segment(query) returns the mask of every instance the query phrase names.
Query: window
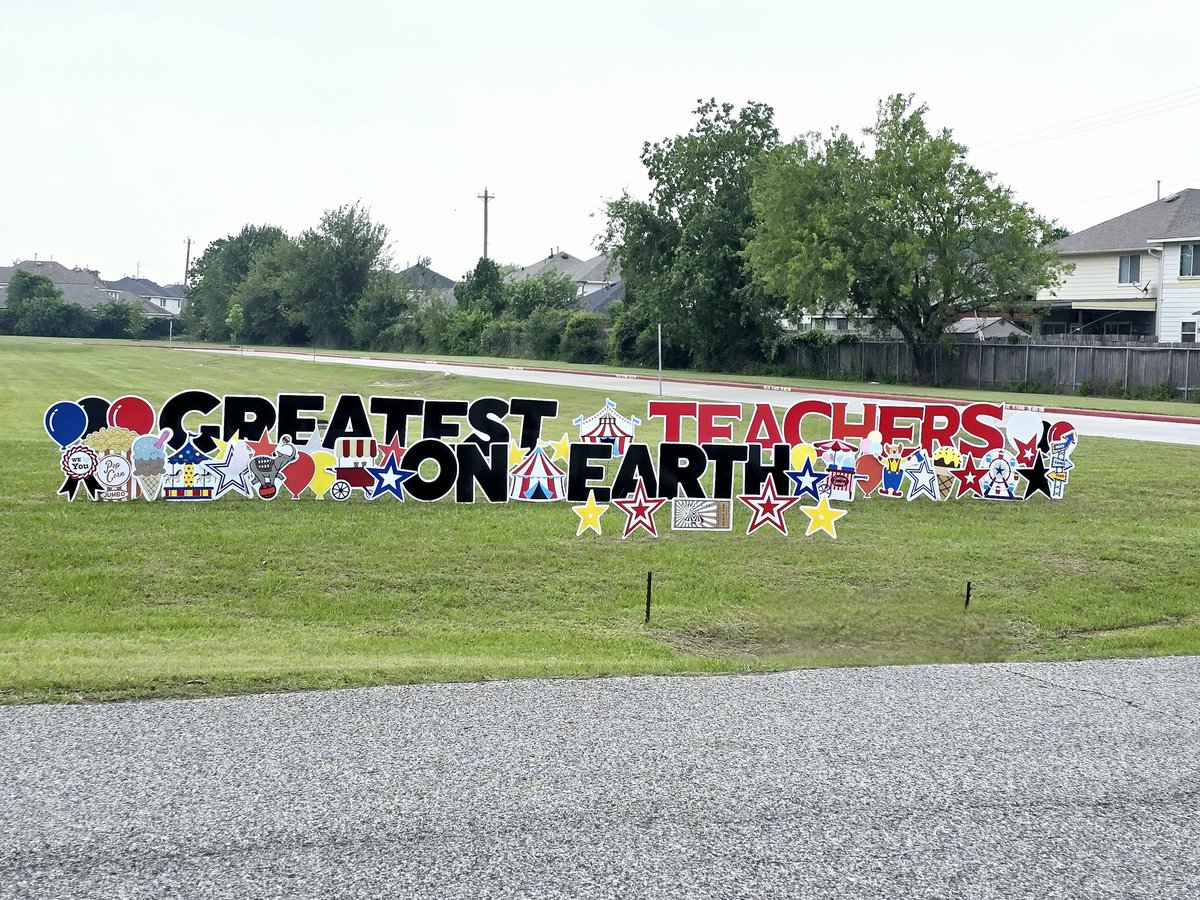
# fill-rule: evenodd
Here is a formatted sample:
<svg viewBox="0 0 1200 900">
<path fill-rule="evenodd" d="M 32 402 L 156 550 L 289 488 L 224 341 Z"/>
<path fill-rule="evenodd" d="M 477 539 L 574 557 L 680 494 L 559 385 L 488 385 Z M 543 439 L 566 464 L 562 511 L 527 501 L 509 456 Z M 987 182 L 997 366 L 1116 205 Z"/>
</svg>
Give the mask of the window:
<svg viewBox="0 0 1200 900">
<path fill-rule="evenodd" d="M 1200 244 L 1182 244 L 1180 252 L 1180 267 L 1179 272 L 1180 276 L 1200 276 Z"/>
<path fill-rule="evenodd" d="M 1192 321 L 1186 321 L 1181 324 L 1181 342 L 1192 343 L 1196 343 L 1196 322 Z"/>
<path fill-rule="evenodd" d="M 839 332 L 847 332 L 849 329 L 849 321 L 845 318 L 838 318 L 836 321 L 836 327 Z"/>
<path fill-rule="evenodd" d="M 1119 259 L 1119 283 L 1124 284 L 1136 284 L 1140 279 L 1140 255 L 1122 255 Z"/>
</svg>

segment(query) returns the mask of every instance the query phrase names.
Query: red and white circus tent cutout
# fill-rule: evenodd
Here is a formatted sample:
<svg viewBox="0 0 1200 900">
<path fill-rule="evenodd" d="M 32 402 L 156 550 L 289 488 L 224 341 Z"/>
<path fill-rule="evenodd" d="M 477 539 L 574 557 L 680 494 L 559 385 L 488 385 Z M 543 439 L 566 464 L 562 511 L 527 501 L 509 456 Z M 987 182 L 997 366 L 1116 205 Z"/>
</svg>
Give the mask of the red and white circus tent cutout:
<svg viewBox="0 0 1200 900">
<path fill-rule="evenodd" d="M 543 448 L 539 447 L 526 455 L 525 459 L 510 470 L 510 478 L 509 497 L 514 500 L 520 500 L 540 502 L 564 500 L 566 493 L 566 473 L 556 465 Z"/>
<path fill-rule="evenodd" d="M 574 419 L 572 423 L 579 426 L 580 440 L 586 443 L 610 443 L 613 447 L 613 456 L 622 456 L 634 438 L 636 425 L 641 425 L 641 420 L 637 417 L 627 417 L 616 411 L 616 404 L 613 400 L 606 398 L 605 406 L 591 416 L 585 417 L 581 416 Z"/>
</svg>

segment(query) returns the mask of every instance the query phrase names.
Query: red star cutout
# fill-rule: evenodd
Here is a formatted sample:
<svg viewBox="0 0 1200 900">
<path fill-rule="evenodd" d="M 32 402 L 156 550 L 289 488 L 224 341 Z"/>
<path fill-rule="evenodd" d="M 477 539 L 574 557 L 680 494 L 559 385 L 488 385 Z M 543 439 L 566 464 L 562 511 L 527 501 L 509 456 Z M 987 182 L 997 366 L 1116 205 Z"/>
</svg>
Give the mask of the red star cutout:
<svg viewBox="0 0 1200 900">
<path fill-rule="evenodd" d="M 659 537 L 653 518 L 654 514 L 666 501 L 665 499 L 651 499 L 647 495 L 643 479 L 638 477 L 632 498 L 622 499 L 613 499 L 612 503 L 622 509 L 627 515 L 622 537 L 626 538 L 638 528 L 643 528 L 654 537 Z"/>
<path fill-rule="evenodd" d="M 378 444 L 378 451 L 384 455 L 380 465 L 385 468 L 389 465 L 389 460 L 394 460 L 398 466 L 404 454 L 406 448 L 400 444 L 400 436 L 398 431 L 387 444 Z"/>
<path fill-rule="evenodd" d="M 961 497 L 966 493 L 972 493 L 978 496 L 983 496 L 980 486 L 979 477 L 987 472 L 987 468 L 979 468 L 975 463 L 975 458 L 970 454 L 966 454 L 964 465 L 958 469 L 951 470 L 951 473 L 959 482 L 955 498 Z"/>
<path fill-rule="evenodd" d="M 278 445 L 270 441 L 268 436 L 268 432 L 265 429 L 257 441 L 244 441 L 254 455 L 263 455 L 268 456 L 273 455 Z"/>
<path fill-rule="evenodd" d="M 1017 449 L 1017 455 L 1018 465 L 1024 467 L 1033 467 L 1037 454 L 1037 446 L 1039 442 L 1040 436 L 1035 436 L 1027 442 L 1023 442 L 1015 439 L 1013 442 Z"/>
<path fill-rule="evenodd" d="M 769 524 L 784 535 L 788 534 L 787 526 L 782 515 L 788 508 L 802 499 L 798 496 L 790 496 L 780 497 L 776 492 L 773 479 L 768 476 L 759 495 L 738 495 L 738 500 L 750 508 L 753 514 L 746 533 L 751 534 L 765 524 Z"/>
</svg>

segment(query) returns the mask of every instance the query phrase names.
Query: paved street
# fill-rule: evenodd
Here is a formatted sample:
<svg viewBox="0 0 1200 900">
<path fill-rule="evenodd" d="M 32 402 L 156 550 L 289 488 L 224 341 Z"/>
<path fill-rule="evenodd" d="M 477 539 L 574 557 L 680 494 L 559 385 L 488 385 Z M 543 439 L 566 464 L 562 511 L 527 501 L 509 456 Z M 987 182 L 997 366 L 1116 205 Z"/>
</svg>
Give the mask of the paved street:
<svg viewBox="0 0 1200 900">
<path fill-rule="evenodd" d="M 537 384 L 569 386 L 611 392 L 629 392 L 656 395 L 659 389 L 658 379 L 610 373 L 569 372 L 561 370 L 512 366 L 478 365 L 456 362 L 404 360 L 333 354 L 314 354 L 282 350 L 231 350 L 227 348 L 178 346 L 172 349 L 206 353 L 240 353 L 246 356 L 292 359 L 323 364 L 353 365 L 377 368 L 441 372 L 475 378 Z M 1075 409 L 1054 418 L 1069 418 L 1081 436 L 1109 437 L 1152 442 L 1200 445 L 1200 418 L 1183 421 L 1168 421 L 1173 417 L 1147 418 Z M 663 396 L 688 399 L 745 403 L 768 403 L 781 408 L 808 398 L 849 401 L 851 413 L 862 414 L 862 396 L 849 393 L 811 392 L 806 389 L 719 383 L 698 377 L 694 379 L 674 378 L 663 382 Z M 898 394 L 891 399 L 897 403 L 911 402 L 910 398 Z M 1063 397 L 1063 403 L 1069 407 L 1070 397 Z"/>
<path fill-rule="evenodd" d="M 1019 897 L 1200 897 L 1200 657 L 1158 660 L 814 670 L 767 676 L 492 682 L 106 705 L 0 708 L 0 897 L 290 897 Z"/>
</svg>

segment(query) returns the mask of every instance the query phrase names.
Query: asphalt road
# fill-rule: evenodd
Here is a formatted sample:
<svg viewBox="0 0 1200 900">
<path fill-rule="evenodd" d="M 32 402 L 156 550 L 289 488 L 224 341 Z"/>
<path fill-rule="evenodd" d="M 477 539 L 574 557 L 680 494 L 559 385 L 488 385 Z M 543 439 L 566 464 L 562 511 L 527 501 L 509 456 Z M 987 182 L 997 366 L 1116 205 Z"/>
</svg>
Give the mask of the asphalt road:
<svg viewBox="0 0 1200 900">
<path fill-rule="evenodd" d="M 565 371 L 514 366 L 490 366 L 453 362 L 403 360 L 332 354 L 307 354 L 290 350 L 238 350 L 242 355 L 293 359 L 326 364 L 353 365 L 377 368 L 442 372 L 476 378 L 535 384 L 571 386 L 610 392 L 659 393 L 658 379 L 637 376 Z M 1150 420 L 1084 410 L 1073 410 L 1066 415 L 1081 436 L 1094 436 L 1164 443 L 1200 445 L 1200 417 L 1188 422 Z M 854 394 L 809 393 L 800 388 L 781 389 L 777 387 L 707 383 L 703 380 L 672 379 L 663 383 L 663 397 L 746 403 L 768 403 L 782 408 L 808 398 L 843 400 L 850 403 L 849 411 L 861 414 L 862 397 Z M 229 348 L 208 348 L 180 346 L 172 349 L 211 353 L 230 353 Z M 907 402 L 904 396 L 896 396 L 895 402 Z"/>
<path fill-rule="evenodd" d="M 192 898 L 799 897 L 1195 898 L 1200 895 L 1200 657 L 1155 660 L 818 670 L 754 677 L 627 678 L 436 685 L 168 702 L 0 708 L 0 897 Z"/>
</svg>

